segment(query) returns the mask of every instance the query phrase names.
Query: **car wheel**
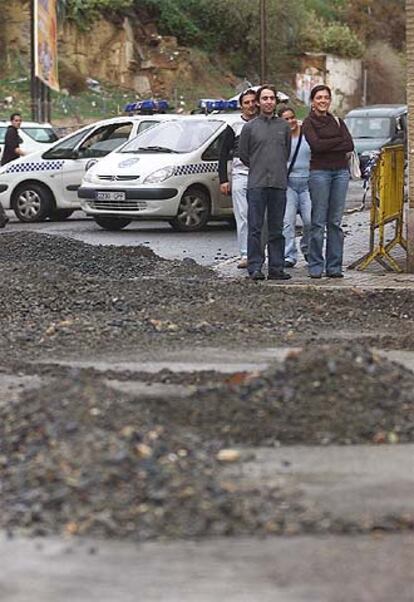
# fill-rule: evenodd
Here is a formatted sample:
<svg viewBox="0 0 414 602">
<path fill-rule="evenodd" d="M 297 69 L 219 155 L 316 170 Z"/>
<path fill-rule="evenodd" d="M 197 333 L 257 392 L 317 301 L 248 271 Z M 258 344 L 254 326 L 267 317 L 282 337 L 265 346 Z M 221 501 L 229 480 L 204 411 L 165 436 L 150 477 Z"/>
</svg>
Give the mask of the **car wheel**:
<svg viewBox="0 0 414 602">
<path fill-rule="evenodd" d="M 43 221 L 51 214 L 53 206 L 53 200 L 51 192 L 44 186 L 38 183 L 27 183 L 18 188 L 13 195 L 12 202 L 12 207 L 18 219 L 23 222 L 36 222 Z"/>
<path fill-rule="evenodd" d="M 50 220 L 53 221 L 63 221 L 70 217 L 73 214 L 74 210 L 70 209 L 56 209 L 51 212 L 50 216 Z"/>
<path fill-rule="evenodd" d="M 185 191 L 181 199 L 176 217 L 169 222 L 175 230 L 183 232 L 192 232 L 202 230 L 206 225 L 210 218 L 210 202 L 208 194 L 202 189 L 196 187 L 192 187 Z"/>
<path fill-rule="evenodd" d="M 101 227 L 106 230 L 113 231 L 121 230 L 130 224 L 132 220 L 125 218 L 116 218 L 108 217 L 94 216 L 95 222 Z"/>
</svg>

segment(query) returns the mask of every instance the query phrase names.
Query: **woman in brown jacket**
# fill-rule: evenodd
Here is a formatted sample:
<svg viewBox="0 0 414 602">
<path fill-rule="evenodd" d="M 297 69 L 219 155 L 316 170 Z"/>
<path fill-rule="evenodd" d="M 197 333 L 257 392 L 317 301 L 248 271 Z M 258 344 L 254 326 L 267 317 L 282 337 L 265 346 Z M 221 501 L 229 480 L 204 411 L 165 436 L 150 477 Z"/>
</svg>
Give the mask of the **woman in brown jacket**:
<svg viewBox="0 0 414 602">
<path fill-rule="evenodd" d="M 332 115 L 329 111 L 332 96 L 330 88 L 325 85 L 316 85 L 311 92 L 311 111 L 303 123 L 302 130 L 311 149 L 310 174 L 309 185 L 312 204 L 310 237 L 308 257 L 309 261 L 309 274 L 311 278 L 321 278 L 324 268 L 328 277 L 335 278 L 343 277 L 342 269 L 344 236 L 341 225 L 349 181 L 349 173 L 347 153 L 354 149 L 352 138 L 344 122 Z M 326 259 L 323 251 L 326 230 Z"/>
</svg>

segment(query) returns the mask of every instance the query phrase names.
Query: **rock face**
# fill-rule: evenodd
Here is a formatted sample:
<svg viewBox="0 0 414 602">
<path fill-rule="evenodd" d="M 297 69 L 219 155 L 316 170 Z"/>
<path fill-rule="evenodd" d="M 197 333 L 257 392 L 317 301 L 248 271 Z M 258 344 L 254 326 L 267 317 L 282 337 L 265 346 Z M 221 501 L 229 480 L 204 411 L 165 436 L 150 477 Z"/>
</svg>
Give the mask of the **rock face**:
<svg viewBox="0 0 414 602">
<path fill-rule="evenodd" d="M 123 88 L 134 90 L 140 98 L 150 95 L 179 95 L 183 89 L 192 89 L 195 82 L 200 81 L 213 93 L 227 84 L 232 85 L 236 82 L 231 75 L 219 73 L 206 58 L 179 46 L 175 37 L 160 36 L 153 22 L 144 23 L 137 18 L 127 17 L 114 23 L 101 17 L 87 30 L 81 30 L 72 22 L 67 20 L 61 24 L 59 35 L 59 61 L 78 75 L 110 82 Z M 17 56 L 21 62 L 29 64 L 30 56 L 30 4 L 24 0 L 15 0 L 14 3 L 2 5 L 3 27 L 0 26 L 0 41 L 5 49 L 3 64 L 7 72 L 13 68 L 13 62 Z M 60 86 L 65 87 L 64 78 Z"/>
</svg>

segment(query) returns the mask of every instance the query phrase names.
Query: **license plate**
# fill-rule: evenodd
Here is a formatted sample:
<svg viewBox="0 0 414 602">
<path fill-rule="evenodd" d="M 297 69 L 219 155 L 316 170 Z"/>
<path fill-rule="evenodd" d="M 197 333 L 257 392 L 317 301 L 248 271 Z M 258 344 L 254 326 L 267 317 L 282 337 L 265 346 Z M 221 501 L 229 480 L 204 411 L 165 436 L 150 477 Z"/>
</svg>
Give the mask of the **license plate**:
<svg viewBox="0 0 414 602">
<path fill-rule="evenodd" d="M 97 200 L 106 201 L 124 201 L 126 197 L 125 192 L 117 191 L 111 191 L 105 192 L 101 191 L 97 191 L 96 194 L 96 198 Z"/>
</svg>

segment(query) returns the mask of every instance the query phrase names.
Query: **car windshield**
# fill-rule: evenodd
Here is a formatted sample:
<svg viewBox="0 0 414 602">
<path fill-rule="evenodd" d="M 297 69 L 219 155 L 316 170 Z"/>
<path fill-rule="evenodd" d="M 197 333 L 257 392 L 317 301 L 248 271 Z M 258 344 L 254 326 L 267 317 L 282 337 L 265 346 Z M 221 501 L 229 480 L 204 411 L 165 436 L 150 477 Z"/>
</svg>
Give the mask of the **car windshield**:
<svg viewBox="0 0 414 602">
<path fill-rule="evenodd" d="M 31 138 L 37 142 L 42 143 L 51 143 L 57 141 L 58 137 L 52 128 L 48 127 L 44 127 L 38 126 L 40 127 L 22 127 L 21 130 Z"/>
<path fill-rule="evenodd" d="M 118 152 L 123 153 L 155 153 L 159 152 L 182 153 L 188 153 L 197 149 L 205 143 L 221 126 L 223 122 L 204 119 L 196 120 L 184 120 L 173 121 L 161 124 L 144 132 L 123 146 Z"/>
<path fill-rule="evenodd" d="M 391 130 L 391 118 L 387 117 L 373 117 L 365 116 L 363 117 L 350 117 L 346 118 L 346 124 L 353 138 L 386 138 L 390 136 Z"/>
</svg>

